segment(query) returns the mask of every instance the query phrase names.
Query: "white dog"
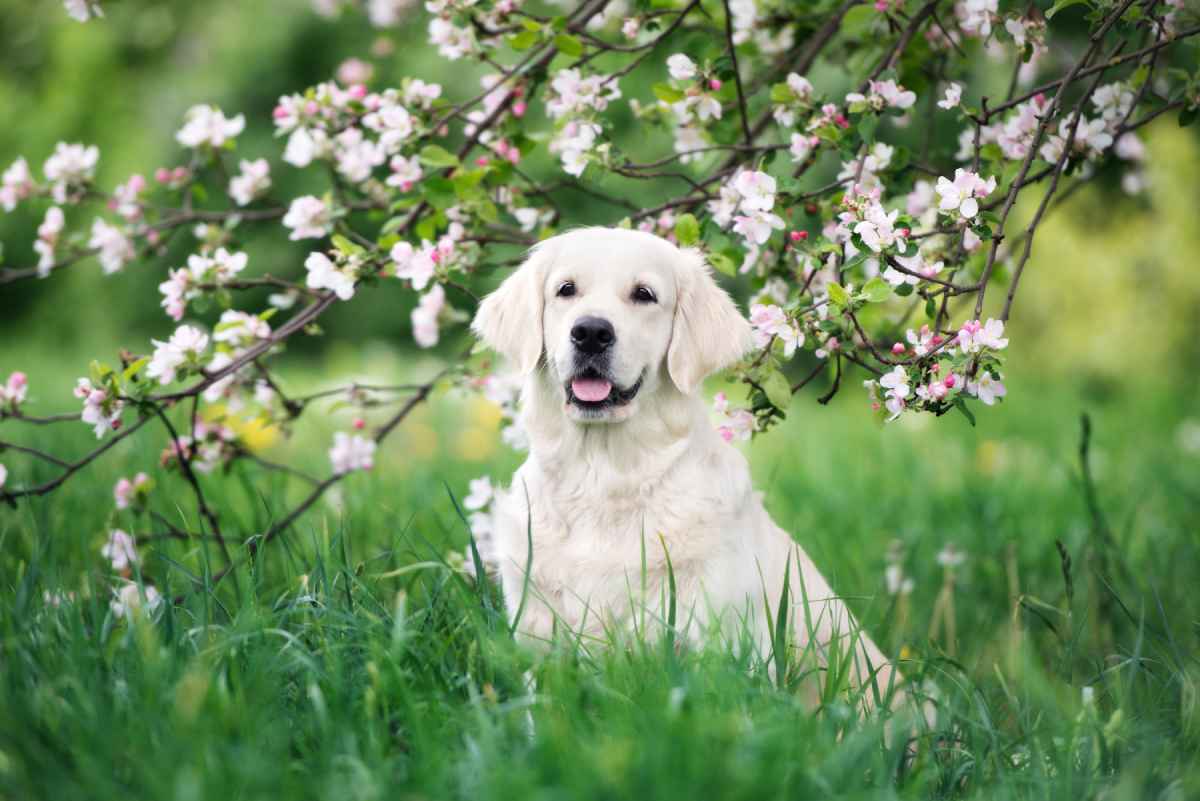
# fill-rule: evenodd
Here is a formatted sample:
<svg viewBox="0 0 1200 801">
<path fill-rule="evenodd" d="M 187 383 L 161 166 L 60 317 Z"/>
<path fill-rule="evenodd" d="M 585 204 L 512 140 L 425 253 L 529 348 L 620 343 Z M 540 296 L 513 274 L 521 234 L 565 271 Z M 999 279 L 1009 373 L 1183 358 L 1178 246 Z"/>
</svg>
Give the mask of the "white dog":
<svg viewBox="0 0 1200 801">
<path fill-rule="evenodd" d="M 507 357 L 525 375 L 521 403 L 531 453 L 493 509 L 493 535 L 479 548 L 499 576 L 511 619 L 520 613 L 518 633 L 527 639 L 548 640 L 556 627 L 585 637 L 602 635 L 606 626 L 666 625 L 669 572 L 674 572 L 676 620 L 698 635 L 720 629 L 736 638 L 748 630 L 761 654 L 770 655 L 774 621 L 787 579 L 791 646 L 827 655 L 835 641 L 843 654 L 853 653 L 852 682 L 875 680 L 881 694 L 897 676 L 874 642 L 857 631 L 851 615 L 801 548 L 770 519 L 752 485 L 746 458 L 718 435 L 697 392 L 704 377 L 739 360 L 752 346 L 751 328 L 730 299 L 714 282 L 701 255 L 644 232 L 587 227 L 538 243 L 522 266 L 483 301 L 472 327 L 487 345 Z"/>
</svg>

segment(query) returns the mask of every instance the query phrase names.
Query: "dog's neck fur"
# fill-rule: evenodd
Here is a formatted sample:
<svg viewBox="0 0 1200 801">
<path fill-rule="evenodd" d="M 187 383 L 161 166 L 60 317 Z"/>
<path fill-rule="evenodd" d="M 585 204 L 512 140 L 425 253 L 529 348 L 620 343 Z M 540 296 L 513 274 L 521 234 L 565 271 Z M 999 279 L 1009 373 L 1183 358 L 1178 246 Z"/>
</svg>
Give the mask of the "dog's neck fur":
<svg viewBox="0 0 1200 801">
<path fill-rule="evenodd" d="M 529 437 L 531 455 L 543 470 L 578 487 L 589 487 L 600 493 L 625 490 L 624 486 L 634 476 L 641 483 L 655 483 L 667 475 L 680 458 L 716 437 L 708 424 L 706 407 L 698 396 L 682 394 L 674 385 L 664 369 L 660 369 L 656 387 L 638 397 L 639 409 L 630 419 L 615 423 L 582 423 L 568 418 L 562 409 L 565 399 L 561 387 L 542 366 L 526 379 L 522 396 L 522 420 Z M 612 465 L 620 465 L 623 469 L 614 475 Z"/>
</svg>

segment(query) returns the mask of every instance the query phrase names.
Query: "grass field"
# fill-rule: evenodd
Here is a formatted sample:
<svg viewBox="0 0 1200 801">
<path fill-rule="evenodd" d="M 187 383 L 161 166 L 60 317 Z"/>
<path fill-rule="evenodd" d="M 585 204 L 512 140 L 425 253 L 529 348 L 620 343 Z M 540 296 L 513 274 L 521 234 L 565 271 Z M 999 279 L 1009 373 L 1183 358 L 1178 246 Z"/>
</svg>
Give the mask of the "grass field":
<svg viewBox="0 0 1200 801">
<path fill-rule="evenodd" d="M 1015 382 L 1008 404 L 981 417 L 975 430 L 959 417 L 875 429 L 853 390 L 827 409 L 801 398 L 785 428 L 747 448 L 775 519 L 796 536 L 887 649 L 908 659 L 907 674 L 934 682 L 941 699 L 936 725 L 908 748 L 834 696 L 815 709 L 803 703 L 805 685 L 821 679 L 802 663 L 781 677 L 718 650 L 678 652 L 660 642 L 630 642 L 584 651 L 566 642 L 544 654 L 514 645 L 493 592 L 482 591 L 443 564 L 468 538 L 449 497 L 480 473 L 505 480 L 520 456 L 496 448 L 493 416 L 479 404 L 447 395 L 407 423 L 370 474 L 355 474 L 290 530 L 213 589 L 219 553 L 202 542 L 165 540 L 142 546 L 141 575 L 177 602 L 131 621 L 115 619 L 108 606 L 115 577 L 99 551 L 110 527 L 151 534 L 153 522 L 112 505 L 116 477 L 156 468 L 162 437 L 120 449 L 53 495 L 0 512 L 0 796 L 14 799 L 557 798 L 859 798 L 1184 799 L 1200 797 L 1197 618 L 1200 535 L 1200 458 L 1179 431 L 1190 413 L 1177 397 L 1149 386 L 1120 391 Z M 231 537 L 239 542 L 266 528 L 304 488 L 302 483 L 241 468 L 202 478 Z M 159 470 L 149 506 L 184 529 L 201 529 L 186 483 Z M 322 431 L 271 446 L 265 454 L 324 475 L 328 431 L 346 423 L 335 414 Z M 39 447 L 79 452 L 89 441 L 83 425 L 33 431 Z M 885 591 L 885 569 L 897 557 L 913 591 L 897 597 Z M 936 556 L 949 542 L 968 555 L 950 584 Z M 1089 484 L 1080 468 L 1080 413 L 1092 418 Z M 53 474 L 7 453 L 11 483 Z M 32 442 L 28 433 L 0 423 L 4 438 Z M 538 677 L 534 695 L 524 687 L 526 670 Z"/>
</svg>

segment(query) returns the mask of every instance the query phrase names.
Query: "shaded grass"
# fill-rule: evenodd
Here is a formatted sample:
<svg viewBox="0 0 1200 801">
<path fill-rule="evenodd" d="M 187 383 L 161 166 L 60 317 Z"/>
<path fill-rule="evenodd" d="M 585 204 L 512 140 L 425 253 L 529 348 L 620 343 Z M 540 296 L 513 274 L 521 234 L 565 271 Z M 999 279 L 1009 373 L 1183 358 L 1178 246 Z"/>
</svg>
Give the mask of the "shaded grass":
<svg viewBox="0 0 1200 801">
<path fill-rule="evenodd" d="M 979 431 L 948 419 L 924 428 L 870 429 L 854 403 L 798 409 L 786 429 L 752 446 L 757 480 L 776 519 L 796 536 L 890 652 L 905 654 L 909 677 L 937 686 L 940 706 L 932 731 L 920 729 L 910 750 L 877 720 L 861 720 L 846 697 L 826 696 L 814 710 L 806 686 L 822 677 L 800 662 L 773 681 L 767 666 L 718 648 L 694 651 L 629 637 L 606 649 L 581 649 L 566 641 L 541 654 L 514 645 L 494 589 L 477 588 L 443 563 L 466 542 L 466 530 L 445 488 L 461 491 L 481 467 L 447 455 L 414 464 L 410 453 L 381 453 L 380 470 L 346 480 L 340 506 L 325 504 L 214 590 L 209 577 L 221 567 L 217 551 L 201 542 L 165 541 L 146 548 L 142 571 L 165 595 L 183 594 L 183 601 L 133 625 L 113 619 L 107 604 L 113 579 L 97 553 L 110 524 L 146 534 L 149 521 L 111 510 L 111 483 L 155 462 L 157 443 L 130 446 L 53 497 L 0 513 L 0 794 L 14 798 L 391 798 L 816 798 L 1190 798 L 1198 794 L 1196 680 L 1197 461 L 1174 446 L 1174 427 L 1183 414 L 1166 395 L 1118 395 L 1092 406 L 1096 510 L 1089 508 L 1078 462 L 1078 400 L 1065 390 L 1041 388 L 1041 405 L 1011 403 L 982 419 Z M 202 479 L 235 542 L 265 530 L 303 486 L 240 468 Z M 928 626 L 947 584 L 934 555 L 950 540 L 970 554 L 952 588 L 957 638 Z M 183 480 L 161 474 L 153 508 L 192 531 L 201 527 Z M 915 591 L 902 603 L 882 590 L 886 552 L 898 538 Z M 422 424 L 448 440 L 462 421 L 464 410 L 445 400 Z M 302 439 L 285 457 L 319 473 L 323 445 Z M 481 466 L 504 478 L 515 457 L 498 453 Z M 75 600 L 55 607 L 43 600 L 45 592 L 75 592 Z M 1096 511 L 1103 515 L 1111 544 L 1099 532 Z"/>
</svg>

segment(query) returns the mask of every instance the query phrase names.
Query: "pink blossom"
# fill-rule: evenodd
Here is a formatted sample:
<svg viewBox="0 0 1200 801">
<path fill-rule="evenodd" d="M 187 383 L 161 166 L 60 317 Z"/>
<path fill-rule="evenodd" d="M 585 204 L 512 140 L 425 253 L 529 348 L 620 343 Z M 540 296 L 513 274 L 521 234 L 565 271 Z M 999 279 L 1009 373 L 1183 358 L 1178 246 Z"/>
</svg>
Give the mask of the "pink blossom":
<svg viewBox="0 0 1200 801">
<path fill-rule="evenodd" d="M 357 470 L 371 470 L 374 465 L 374 456 L 377 446 L 375 442 L 358 435 L 350 435 L 344 432 L 336 432 L 333 447 L 328 451 L 335 475 L 342 475 Z"/>
<path fill-rule="evenodd" d="M 110 561 L 112 568 L 120 573 L 127 570 L 133 565 L 141 561 L 137 552 L 134 539 L 122 529 L 115 529 L 110 532 L 107 542 L 101 549 L 101 555 Z"/>
</svg>

